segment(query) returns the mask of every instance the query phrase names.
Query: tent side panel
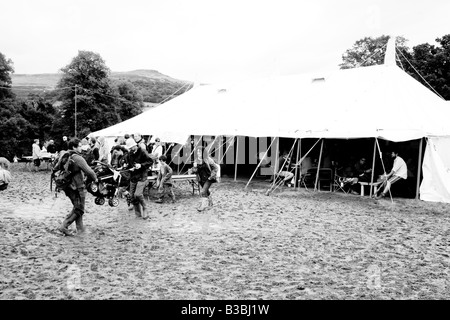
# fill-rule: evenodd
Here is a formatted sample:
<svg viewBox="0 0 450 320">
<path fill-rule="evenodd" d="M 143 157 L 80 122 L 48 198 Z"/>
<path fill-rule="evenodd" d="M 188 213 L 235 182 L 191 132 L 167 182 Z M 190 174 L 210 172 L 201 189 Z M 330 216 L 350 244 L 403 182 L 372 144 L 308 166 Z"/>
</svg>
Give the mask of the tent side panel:
<svg viewBox="0 0 450 320">
<path fill-rule="evenodd" d="M 420 187 L 420 200 L 450 203 L 450 137 L 429 137 L 426 148 L 422 167 L 423 171 L 423 180 Z"/>
</svg>

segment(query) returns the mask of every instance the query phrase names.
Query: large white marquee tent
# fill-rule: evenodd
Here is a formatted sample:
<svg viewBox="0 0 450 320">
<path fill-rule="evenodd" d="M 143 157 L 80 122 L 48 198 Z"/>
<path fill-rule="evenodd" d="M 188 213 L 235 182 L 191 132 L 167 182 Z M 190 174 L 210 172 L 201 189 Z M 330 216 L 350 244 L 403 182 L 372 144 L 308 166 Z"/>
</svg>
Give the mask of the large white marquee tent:
<svg viewBox="0 0 450 320">
<path fill-rule="evenodd" d="M 420 188 L 420 200 L 450 202 L 450 127 L 448 123 L 450 108 L 448 103 L 396 66 L 394 41 L 389 41 L 385 64 L 374 66 L 335 71 L 327 75 L 312 74 L 272 77 L 224 85 L 204 85 L 195 87 L 186 93 L 142 114 L 123 122 L 93 133 L 94 136 L 114 137 L 137 132 L 146 135 L 157 135 L 164 141 L 184 144 L 190 135 L 308 138 L 350 139 L 355 138 L 376 138 L 397 142 L 428 138 L 422 167 L 423 178 Z"/>
</svg>

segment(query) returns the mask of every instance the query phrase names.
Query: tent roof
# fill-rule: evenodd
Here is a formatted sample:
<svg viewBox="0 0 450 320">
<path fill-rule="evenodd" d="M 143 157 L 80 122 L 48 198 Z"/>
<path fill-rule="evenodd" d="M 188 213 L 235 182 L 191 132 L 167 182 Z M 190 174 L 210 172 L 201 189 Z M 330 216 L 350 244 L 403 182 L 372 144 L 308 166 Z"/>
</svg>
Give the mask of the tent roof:
<svg viewBox="0 0 450 320">
<path fill-rule="evenodd" d="M 186 93 L 140 115 L 116 125 L 93 133 L 97 136 L 117 136 L 129 133 L 151 134 L 160 136 L 162 140 L 183 143 L 189 135 L 237 135 L 258 137 L 269 136 L 287 137 L 348 138 L 376 137 L 393 141 L 404 141 L 429 136 L 446 136 L 450 135 L 446 120 L 450 115 L 450 109 L 447 103 L 395 65 L 390 64 L 334 71 L 332 74 L 314 79 L 314 75 L 296 75 L 265 78 L 235 83 L 223 86 L 209 85 L 195 87 Z"/>
</svg>

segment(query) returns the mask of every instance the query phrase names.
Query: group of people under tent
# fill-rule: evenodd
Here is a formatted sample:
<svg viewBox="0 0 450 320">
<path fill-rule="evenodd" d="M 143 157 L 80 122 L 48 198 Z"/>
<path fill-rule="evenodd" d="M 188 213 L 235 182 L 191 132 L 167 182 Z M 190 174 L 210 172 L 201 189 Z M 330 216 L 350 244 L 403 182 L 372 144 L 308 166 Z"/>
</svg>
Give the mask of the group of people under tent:
<svg viewBox="0 0 450 320">
<path fill-rule="evenodd" d="M 375 181 L 382 182 L 373 197 L 377 200 L 387 196 L 393 184 L 399 181 L 405 181 L 412 171 L 408 171 L 408 165 L 400 155 L 397 149 L 393 148 L 389 153 L 391 168 L 388 173 L 383 174 L 379 177 L 375 177 Z M 358 188 L 364 188 L 357 182 L 371 182 L 372 178 L 372 169 L 367 163 L 366 157 L 360 157 L 358 161 L 351 166 L 343 168 L 341 183 L 343 188 L 345 187 L 349 193 L 360 195 Z M 279 170 L 275 176 L 281 180 L 280 182 L 286 186 L 291 187 L 295 185 L 295 170 L 288 152 L 284 150 L 278 160 L 279 166 Z M 304 157 L 301 162 L 302 166 L 299 175 L 304 175 L 312 168 L 317 166 L 317 160 L 313 162 L 310 157 Z M 338 163 L 332 163 L 336 166 Z"/>
</svg>

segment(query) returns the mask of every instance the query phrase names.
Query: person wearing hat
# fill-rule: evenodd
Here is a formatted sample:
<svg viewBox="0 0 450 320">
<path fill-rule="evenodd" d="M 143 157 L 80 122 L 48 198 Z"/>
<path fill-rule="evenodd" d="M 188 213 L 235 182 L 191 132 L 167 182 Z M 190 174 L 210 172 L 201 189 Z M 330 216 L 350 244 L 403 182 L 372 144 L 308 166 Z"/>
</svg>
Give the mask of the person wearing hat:
<svg viewBox="0 0 450 320">
<path fill-rule="evenodd" d="M 152 160 L 149 154 L 137 145 L 134 139 L 128 139 L 126 142 L 126 147 L 129 151 L 127 155 L 126 164 L 127 162 L 126 168 L 131 169 L 130 180 L 130 194 L 135 212 L 137 218 L 142 217 L 143 219 L 147 219 L 148 215 L 143 193 L 147 184 L 148 170 L 152 164 Z"/>
</svg>

